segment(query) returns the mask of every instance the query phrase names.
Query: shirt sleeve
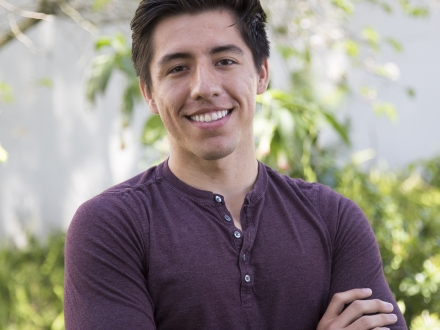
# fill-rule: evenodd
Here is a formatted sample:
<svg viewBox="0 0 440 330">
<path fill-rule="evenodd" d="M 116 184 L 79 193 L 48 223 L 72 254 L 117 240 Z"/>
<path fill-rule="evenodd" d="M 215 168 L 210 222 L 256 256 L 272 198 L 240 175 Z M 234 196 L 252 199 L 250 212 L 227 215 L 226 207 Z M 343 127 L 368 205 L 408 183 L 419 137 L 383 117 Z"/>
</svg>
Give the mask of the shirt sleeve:
<svg viewBox="0 0 440 330">
<path fill-rule="evenodd" d="M 146 226 L 140 222 L 134 208 L 129 203 L 123 193 L 115 194 L 108 193 L 98 196 L 83 204 L 76 213 L 67 232 L 65 251 L 65 325 L 67 330 L 76 329 L 136 329 L 151 330 L 156 329 L 154 321 L 152 302 L 147 289 L 146 277 L 147 269 L 146 236 Z"/>
<path fill-rule="evenodd" d="M 390 290 L 383 273 L 382 262 L 377 242 L 371 226 L 365 215 L 359 207 L 352 201 L 334 192 L 328 187 L 321 186 L 319 199 L 320 207 L 323 217 L 329 225 L 329 229 L 332 237 L 333 253 L 331 280 L 331 286 L 328 301 L 329 303 L 334 294 L 356 288 L 370 288 L 372 291 L 372 295 L 369 299 L 379 299 L 393 304 L 394 308 L 393 313 L 397 315 L 398 319 L 396 324 L 386 326 L 392 329 L 407 329 L 406 323 L 393 295 Z"/>
</svg>

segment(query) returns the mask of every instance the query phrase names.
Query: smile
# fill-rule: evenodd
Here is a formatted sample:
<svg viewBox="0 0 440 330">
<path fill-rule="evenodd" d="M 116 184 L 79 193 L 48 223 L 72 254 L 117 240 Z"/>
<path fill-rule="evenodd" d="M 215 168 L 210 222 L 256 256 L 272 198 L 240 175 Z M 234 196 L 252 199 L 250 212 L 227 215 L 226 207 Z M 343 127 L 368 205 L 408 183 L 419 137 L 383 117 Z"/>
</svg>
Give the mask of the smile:
<svg viewBox="0 0 440 330">
<path fill-rule="evenodd" d="M 222 111 L 217 111 L 205 114 L 200 115 L 190 116 L 191 120 L 198 122 L 208 122 L 215 121 L 219 120 L 229 114 L 230 110 L 220 110 Z"/>
</svg>

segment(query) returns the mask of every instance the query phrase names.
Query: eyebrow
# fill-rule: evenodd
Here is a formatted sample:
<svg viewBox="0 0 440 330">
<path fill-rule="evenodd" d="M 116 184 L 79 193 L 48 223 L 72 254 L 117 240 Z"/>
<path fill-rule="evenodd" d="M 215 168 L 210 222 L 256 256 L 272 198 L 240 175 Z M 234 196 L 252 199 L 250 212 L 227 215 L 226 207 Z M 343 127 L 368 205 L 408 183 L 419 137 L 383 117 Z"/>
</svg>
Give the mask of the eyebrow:
<svg viewBox="0 0 440 330">
<path fill-rule="evenodd" d="M 174 60 L 179 59 L 186 59 L 194 57 L 191 53 L 187 52 L 174 52 L 176 53 L 172 53 L 164 55 L 158 62 L 159 66 L 162 66 Z M 232 52 L 240 55 L 244 55 L 244 51 L 239 47 L 235 45 L 231 44 L 228 44 L 224 45 L 216 46 L 209 51 L 209 54 L 212 55 L 224 52 Z"/>
<path fill-rule="evenodd" d="M 215 47 L 212 49 L 211 49 L 210 53 L 211 55 L 216 54 L 223 52 L 231 52 L 236 53 L 240 55 L 244 55 L 244 51 L 239 47 L 233 44 L 226 44 L 228 45 L 223 45 Z"/>
</svg>

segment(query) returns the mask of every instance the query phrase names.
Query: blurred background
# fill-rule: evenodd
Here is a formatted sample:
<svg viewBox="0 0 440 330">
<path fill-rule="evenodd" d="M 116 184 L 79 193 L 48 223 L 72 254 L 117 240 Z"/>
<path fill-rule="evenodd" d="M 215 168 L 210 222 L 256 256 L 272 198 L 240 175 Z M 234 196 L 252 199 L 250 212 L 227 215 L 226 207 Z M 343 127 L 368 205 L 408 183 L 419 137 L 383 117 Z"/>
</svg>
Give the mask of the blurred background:
<svg viewBox="0 0 440 330">
<path fill-rule="evenodd" d="M 440 64 L 440 0 L 261 0 L 269 19 L 269 32 L 272 46 L 270 89 L 259 98 L 254 124 L 256 152 L 259 159 L 283 173 L 328 185 L 352 199 L 360 205 L 370 220 L 380 246 L 387 279 L 411 329 L 440 329 Z M 64 234 L 74 213 L 80 204 L 109 187 L 129 178 L 167 157 L 167 139 L 159 117 L 151 116 L 140 98 L 137 79 L 130 62 L 131 50 L 130 21 L 140 1 L 131 0 L 0 0 L 0 329 L 63 329 L 63 254 Z"/>
</svg>

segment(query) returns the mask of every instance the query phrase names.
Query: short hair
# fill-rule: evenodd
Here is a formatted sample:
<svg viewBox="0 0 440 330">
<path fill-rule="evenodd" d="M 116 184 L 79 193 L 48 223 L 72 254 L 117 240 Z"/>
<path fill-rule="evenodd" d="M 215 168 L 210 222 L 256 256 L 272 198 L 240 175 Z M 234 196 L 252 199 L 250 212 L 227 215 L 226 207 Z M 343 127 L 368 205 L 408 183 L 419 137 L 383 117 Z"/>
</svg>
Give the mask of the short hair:
<svg viewBox="0 0 440 330">
<path fill-rule="evenodd" d="M 269 59 L 270 51 L 269 41 L 266 32 L 266 14 L 262 8 L 259 0 L 142 0 L 131 22 L 132 36 L 132 60 L 137 75 L 150 91 L 152 84 L 150 68 L 150 63 L 152 59 L 154 50 L 152 46 L 153 36 L 155 26 L 164 18 L 181 14 L 195 14 L 211 10 L 220 9 L 230 10 L 237 17 L 237 25 L 243 40 L 250 49 L 252 53 L 254 64 L 259 73 L 264 60 Z"/>
</svg>

